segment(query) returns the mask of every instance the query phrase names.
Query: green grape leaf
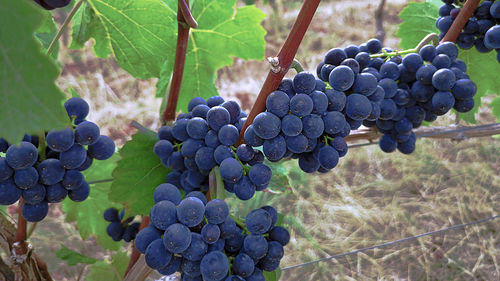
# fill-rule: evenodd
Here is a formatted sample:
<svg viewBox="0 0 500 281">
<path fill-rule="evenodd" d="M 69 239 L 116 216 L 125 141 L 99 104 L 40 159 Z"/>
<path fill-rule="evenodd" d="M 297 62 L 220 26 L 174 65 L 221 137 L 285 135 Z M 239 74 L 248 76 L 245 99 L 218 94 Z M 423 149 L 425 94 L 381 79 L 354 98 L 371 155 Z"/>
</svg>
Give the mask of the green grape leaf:
<svg viewBox="0 0 500 281">
<path fill-rule="evenodd" d="M 108 194 L 110 191 L 111 182 L 91 183 L 94 181 L 99 181 L 111 178 L 112 170 L 116 167 L 119 157 L 116 152 L 111 158 L 103 161 L 94 160 L 91 167 L 87 170 L 83 172 L 86 181 L 90 183 L 90 193 L 88 199 L 82 202 L 74 202 L 67 198 L 62 202 L 62 209 L 66 214 L 66 221 L 71 222 L 76 222 L 80 235 L 83 239 L 87 239 L 92 235 L 97 236 L 97 242 L 105 248 L 115 250 L 119 249 L 120 243 L 114 242 L 107 234 L 106 229 L 109 223 L 105 221 L 103 217 L 104 211 L 110 207 L 121 208 L 119 204 L 108 201 Z"/>
<path fill-rule="evenodd" d="M 265 271 L 263 271 L 264 275 L 266 281 L 278 281 L 280 279 L 281 275 L 281 271 L 279 268 L 276 270 L 271 272 Z"/>
<path fill-rule="evenodd" d="M 476 84 L 477 88 L 476 94 L 474 97 L 475 106 L 472 110 L 466 113 L 459 113 L 459 118 L 470 123 L 476 123 L 475 116 L 481 105 L 481 98 L 489 94 L 500 94 L 500 79 L 498 79 L 498 63 L 496 59 L 496 52 L 482 53 L 478 52 L 474 47 L 473 49 L 465 50 L 459 49 L 459 58 L 465 62 L 467 66 L 467 73 L 472 81 Z"/>
<path fill-rule="evenodd" d="M 492 101 L 490 105 L 492 108 L 492 114 L 498 118 L 496 119 L 500 121 L 500 97 L 497 97 Z"/>
<path fill-rule="evenodd" d="M 198 28 L 192 29 L 188 43 L 183 80 L 176 109 L 186 111 L 189 102 L 193 97 L 200 96 L 206 98 L 218 94 L 214 83 L 217 76 L 217 70 L 223 67 L 232 65 L 234 56 L 247 60 L 263 60 L 265 52 L 265 30 L 260 24 L 266 15 L 254 6 L 245 6 L 236 8 L 236 0 L 218 1 L 200 0 L 192 2 L 192 13 L 198 24 Z M 157 88 L 157 96 L 164 96 L 166 85 L 170 79 L 170 72 L 165 70 L 160 77 Z M 166 65 L 173 69 L 173 59 Z"/>
<path fill-rule="evenodd" d="M 66 263 L 70 266 L 74 266 L 78 264 L 93 264 L 97 262 L 98 260 L 94 258 L 83 255 L 82 254 L 72 250 L 63 245 L 62 245 L 61 249 L 59 249 L 56 253 L 56 257 L 62 260 L 66 261 Z"/>
<path fill-rule="evenodd" d="M 438 8 L 442 6 L 443 5 L 445 4 L 440 0 L 427 0 L 424 2 L 430 3 L 437 7 Z"/>
<path fill-rule="evenodd" d="M 435 22 L 438 16 L 438 7 L 431 3 L 409 3 L 407 7 L 405 7 L 399 15 L 402 21 L 399 25 L 395 35 L 401 39 L 399 46 L 400 48 L 405 49 L 415 48 L 422 39 L 427 35 L 431 33 L 439 33 L 439 31 L 435 25 Z"/>
<path fill-rule="evenodd" d="M 93 34 L 97 44 L 108 44 L 103 40 L 109 40 L 111 50 L 119 65 L 129 73 L 137 78 L 145 79 L 159 76 L 161 67 L 167 55 L 173 53 L 175 46 L 175 34 L 176 14 L 176 8 L 174 10 L 161 0 L 148 0 L 134 1 L 112 0 L 87 0 L 100 23 L 95 23 L 95 26 L 89 34 Z M 91 22 L 97 21 L 94 17 Z M 95 34 L 99 32 L 104 32 L 104 37 L 102 33 Z M 105 27 L 100 29 L 97 27 Z"/>
<path fill-rule="evenodd" d="M 119 252 L 112 257 L 111 261 L 106 260 L 104 261 L 99 261 L 90 266 L 89 272 L 85 278 L 86 281 L 100 281 L 104 280 L 109 281 L 122 281 L 129 261 L 127 254 L 123 252 Z"/>
<path fill-rule="evenodd" d="M 150 208 L 154 205 L 153 194 L 155 188 L 160 184 L 165 182 L 166 175 L 171 171 L 163 165 L 160 160 L 152 150 L 157 140 L 156 134 L 152 133 L 137 133 L 133 136 L 131 141 L 128 141 L 120 151 L 121 159 L 113 172 L 113 181 L 109 195 L 110 201 L 119 202 L 126 206 L 127 215 L 149 214 Z"/>
<path fill-rule="evenodd" d="M 84 2 L 74 16 L 71 36 L 72 40 L 69 49 L 79 49 L 83 47 L 85 42 L 92 38 L 94 38 L 95 43 L 93 49 L 96 56 L 102 58 L 107 58 L 110 54 L 110 38 L 107 36 L 106 31 L 102 23 L 87 2 Z"/>
<path fill-rule="evenodd" d="M 4 1 L 0 7 L 0 58 L 0 84 L 2 88 L 0 92 L 0 100 L 2 104 L 2 110 L 0 110 L 0 126 L 2 130 L 1 134 L 8 142 L 17 143 L 23 138 L 24 134 L 37 134 L 38 132 L 64 128 L 70 122 L 61 104 L 64 95 L 54 82 L 58 75 L 58 69 L 48 57 L 40 53 L 40 45 L 33 36 L 37 28 L 42 21 L 43 15 L 41 11 L 26 0 L 22 1 Z"/>
<path fill-rule="evenodd" d="M 47 49 L 57 33 L 57 26 L 53 19 L 52 14 L 48 11 L 43 11 L 43 17 L 42 22 L 35 32 L 35 38 L 41 43 L 42 47 L 42 52 L 46 52 Z M 57 60 L 59 50 L 60 48 L 58 43 L 55 47 L 50 55 L 51 59 Z"/>
</svg>

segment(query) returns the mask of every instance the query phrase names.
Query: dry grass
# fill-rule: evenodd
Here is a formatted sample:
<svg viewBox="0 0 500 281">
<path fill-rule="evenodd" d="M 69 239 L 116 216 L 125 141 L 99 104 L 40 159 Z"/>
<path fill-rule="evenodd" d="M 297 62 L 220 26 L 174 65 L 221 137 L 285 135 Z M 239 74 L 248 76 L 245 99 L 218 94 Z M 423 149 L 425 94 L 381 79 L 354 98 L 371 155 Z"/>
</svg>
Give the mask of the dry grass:
<svg viewBox="0 0 500 281">
<path fill-rule="evenodd" d="M 285 215 L 293 237 L 281 266 L 288 266 L 384 242 L 402 238 L 485 217 L 499 213 L 500 181 L 500 143 L 492 139 L 478 139 L 460 142 L 419 140 L 416 153 L 410 156 L 382 153 L 376 146 L 351 150 L 333 172 L 323 175 L 301 175 L 293 163 L 285 164 L 294 171 L 293 192 L 281 195 L 260 194 L 249 203 L 233 202 L 241 210 L 247 210 L 265 204 L 273 204 Z M 284 272 L 282 280 L 499 280 L 500 272 L 499 236 L 500 224 L 495 221 L 403 244 L 304 267 Z M 157 129 L 160 100 L 154 97 L 154 80 L 136 80 L 118 67 L 113 59 L 101 60 L 94 58 L 88 45 L 83 52 L 62 49 L 63 73 L 59 83 L 63 90 L 73 86 L 85 99 L 90 100 L 92 109 L 89 119 L 96 121 L 121 145 L 135 132 L 127 124 L 134 119 L 152 129 Z M 312 70 L 327 49 L 361 43 L 375 34 L 373 14 L 378 1 L 339 1 L 323 1 L 297 56 L 307 69 Z M 75 280 L 80 268 L 70 268 L 55 259 L 54 250 L 60 248 L 52 241 L 65 241 L 66 245 L 95 257 L 104 256 L 106 252 L 98 251 L 93 241 L 81 242 L 71 224 L 63 224 L 63 216 L 56 212 L 38 228 L 33 240 L 39 253 L 49 261 L 49 268 L 57 280 Z M 217 84 L 222 96 L 240 99 L 244 109 L 249 110 L 268 71 L 266 62 L 246 62 L 236 59 L 234 66 L 220 70 Z M 277 18 L 266 19 L 264 26 L 269 31 L 266 55 L 274 55 L 283 41 L 297 13 L 298 3 L 294 1 L 284 1 L 283 13 Z M 388 1 L 386 9 L 387 46 L 395 47 L 398 41 L 393 36 L 398 20 L 397 15 L 407 1 Z M 453 116 L 440 119 L 439 124 L 448 124 L 453 121 Z M 483 112 L 481 120 L 492 120 L 491 116 Z M 264 6 L 267 15 L 271 12 L 269 6 Z"/>
</svg>

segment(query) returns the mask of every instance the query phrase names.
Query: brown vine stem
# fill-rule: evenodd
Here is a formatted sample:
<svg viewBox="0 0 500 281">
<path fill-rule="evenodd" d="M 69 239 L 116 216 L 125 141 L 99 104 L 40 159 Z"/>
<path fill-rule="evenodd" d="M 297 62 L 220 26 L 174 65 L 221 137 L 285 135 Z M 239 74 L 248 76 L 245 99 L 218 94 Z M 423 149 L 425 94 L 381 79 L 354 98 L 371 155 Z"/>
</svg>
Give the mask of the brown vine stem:
<svg viewBox="0 0 500 281">
<path fill-rule="evenodd" d="M 473 14 L 476 8 L 481 1 L 479 0 L 467 0 L 464 5 L 461 9 L 458 15 L 453 22 L 450 28 L 441 41 L 441 42 L 445 42 L 449 41 L 452 42 L 456 42 L 457 38 L 469 19 Z"/>
<path fill-rule="evenodd" d="M 132 268 L 139 258 L 141 254 L 137 249 L 135 246 L 135 242 L 133 248 L 133 249 L 128 266 L 125 272 L 125 276 L 124 274 L 125 278 L 129 272 Z M 150 221 L 149 216 L 143 216 L 139 229 L 139 231 L 147 227 L 148 226 Z"/>
<path fill-rule="evenodd" d="M 184 13 L 191 15 L 189 8 L 189 0 L 179 0 L 178 3 L 177 19 L 178 23 L 178 31 L 176 53 L 174 64 L 173 74 L 168 97 L 166 108 L 162 114 L 162 121 L 164 124 L 169 121 L 173 121 L 175 118 L 176 109 L 181 86 L 185 63 L 185 60 L 189 35 L 190 26 L 187 22 L 182 11 L 183 9 L 188 10 Z"/>
<path fill-rule="evenodd" d="M 286 40 L 277 56 L 277 65 L 273 67 L 269 73 L 254 104 L 240 133 L 240 136 L 237 145 L 244 143 L 244 134 L 245 130 L 253 121 L 256 116 L 265 110 L 265 105 L 267 96 L 276 89 L 287 72 L 294 58 L 300 44 L 320 2 L 320 0 L 305 0 L 294 24 Z"/>
<path fill-rule="evenodd" d="M 27 235 L 27 222 L 25 218 L 23 217 L 22 212 L 22 208 L 24 204 L 24 200 L 22 198 L 19 200 L 18 209 L 18 220 L 17 229 L 15 237 L 15 242 L 13 246 L 16 255 L 23 255 L 27 253 L 27 247 L 25 242 Z"/>
</svg>

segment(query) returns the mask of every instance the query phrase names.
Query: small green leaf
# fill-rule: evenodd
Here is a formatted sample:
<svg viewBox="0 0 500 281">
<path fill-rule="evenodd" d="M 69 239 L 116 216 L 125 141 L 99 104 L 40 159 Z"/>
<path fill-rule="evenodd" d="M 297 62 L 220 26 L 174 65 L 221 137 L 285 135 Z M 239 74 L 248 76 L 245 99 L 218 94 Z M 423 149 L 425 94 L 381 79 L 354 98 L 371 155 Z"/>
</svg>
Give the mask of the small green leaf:
<svg viewBox="0 0 500 281">
<path fill-rule="evenodd" d="M 266 15 L 254 6 L 245 6 L 236 8 L 236 0 L 218 1 L 199 0 L 192 3 L 192 13 L 198 23 L 198 28 L 192 29 L 188 43 L 183 81 L 176 109 L 186 111 L 190 99 L 197 96 L 207 98 L 218 94 L 214 84 L 217 77 L 217 70 L 223 67 L 232 65 L 235 56 L 246 60 L 264 60 L 265 48 L 265 30 L 260 24 Z M 170 72 L 165 70 L 160 77 L 157 88 L 157 96 L 164 96 L 165 86 L 170 79 Z M 172 70 L 173 66 L 173 60 L 167 64 Z"/>
<path fill-rule="evenodd" d="M 62 245 L 61 249 L 59 249 L 56 253 L 56 257 L 65 261 L 70 266 L 74 266 L 81 263 L 84 264 L 93 264 L 97 262 L 98 260 L 94 258 L 83 255 L 75 251 L 68 249 L 66 246 Z"/>
<path fill-rule="evenodd" d="M 113 178 L 115 179 L 112 184 L 109 199 L 112 201 L 122 203 L 127 207 L 127 215 L 148 214 L 150 209 L 154 204 L 153 195 L 154 189 L 160 184 L 164 183 L 167 175 L 171 170 L 162 165 L 161 160 L 153 153 L 153 148 L 158 139 L 154 133 L 136 133 L 132 138 L 132 140 L 127 142 L 120 152 L 121 159 L 113 172 Z"/>
<path fill-rule="evenodd" d="M 271 272 L 265 271 L 263 271 L 264 275 L 266 281 L 278 281 L 281 276 L 281 270 L 279 268 L 276 270 Z"/>
<path fill-rule="evenodd" d="M 81 97 L 79 93 L 72 87 L 68 87 L 70 88 L 68 89 L 71 96 L 72 97 Z"/>
<path fill-rule="evenodd" d="M 104 261 L 99 261 L 93 264 L 90 268 L 89 272 L 85 278 L 86 281 L 122 281 L 129 261 L 127 254 L 122 252 L 118 252 L 117 254 L 112 257 L 111 261 L 106 260 Z"/>
<path fill-rule="evenodd" d="M 58 69 L 47 56 L 40 53 L 40 45 L 35 39 L 33 35 L 42 21 L 43 15 L 39 8 L 25 0 L 5 1 L 0 6 L 0 73 L 0 83 L 1 87 L 0 94 L 0 100 L 2 104 L 2 110 L 0 110 L 0 125 L 2 129 L 1 136 L 11 143 L 18 143 L 26 133 L 30 134 L 62 128 L 69 124 L 69 120 L 61 104 L 65 96 L 55 84 L 55 80 L 58 76 Z"/>
<path fill-rule="evenodd" d="M 475 116 L 481 105 L 481 98 L 489 94 L 500 94 L 500 79 L 498 79 L 498 63 L 496 59 L 496 52 L 482 53 L 478 52 L 474 47 L 473 49 L 465 50 L 459 49 L 459 58 L 465 62 L 467 66 L 467 73 L 472 81 L 477 85 L 477 91 L 474 100 L 475 104 L 474 109 L 469 112 L 459 114 L 459 118 L 471 123 L 476 123 Z"/>
<path fill-rule="evenodd" d="M 42 45 L 42 50 L 45 54 L 47 49 L 57 33 L 57 26 L 53 19 L 52 14 L 48 11 L 43 11 L 43 17 L 41 25 L 38 28 L 35 33 L 35 37 Z M 59 44 L 56 44 L 55 48 L 50 55 L 52 59 L 57 60 L 59 49 Z"/>
<path fill-rule="evenodd" d="M 88 199 L 82 202 L 73 202 L 68 198 L 63 201 L 62 205 L 62 209 L 66 214 L 66 221 L 71 222 L 75 221 L 78 227 L 78 230 L 82 239 L 87 239 L 92 235 L 97 236 L 97 242 L 105 248 L 115 250 L 119 249 L 120 243 L 114 242 L 107 234 L 106 229 L 109 223 L 104 220 L 103 215 L 105 210 L 111 207 L 121 208 L 121 205 L 108 201 L 108 194 L 110 191 L 111 182 L 104 182 L 102 183 L 90 184 L 90 193 Z M 116 152 L 111 158 L 103 161 L 95 160 L 90 168 L 83 173 L 87 182 L 102 180 L 111 178 L 111 174 L 117 163 L 119 157 Z"/>
<path fill-rule="evenodd" d="M 105 35 L 94 36 L 97 43 L 105 38 L 110 42 L 112 51 L 119 65 L 132 75 L 138 78 L 145 79 L 155 77 L 159 77 L 161 67 L 168 55 L 174 53 L 176 40 L 175 35 L 177 7 L 176 2 L 170 1 L 170 5 L 175 5 L 174 9 L 162 0 L 148 0 L 134 1 L 112 0 L 88 0 L 88 3 L 95 13 L 100 22 L 90 34 L 94 34 L 98 31 L 102 31 Z M 103 29 L 96 29 L 102 25 Z M 108 43 L 102 42 L 103 45 Z"/>
<path fill-rule="evenodd" d="M 439 31 L 435 25 L 436 20 L 438 16 L 438 7 L 431 3 L 409 3 L 407 7 L 405 7 L 399 15 L 402 21 L 399 25 L 396 34 L 401 40 L 399 46 L 403 49 L 415 48 L 420 41 L 427 35 L 431 33 L 439 33 Z"/>
<path fill-rule="evenodd" d="M 500 97 L 497 97 L 492 101 L 490 105 L 492 108 L 492 114 L 498 118 L 496 119 L 500 121 Z"/>
<path fill-rule="evenodd" d="M 74 16 L 71 36 L 72 40 L 69 49 L 78 49 L 83 48 L 85 42 L 92 38 L 94 38 L 95 43 L 93 47 L 96 56 L 102 58 L 107 58 L 110 54 L 110 40 L 102 23 L 88 4 L 87 2 L 84 2 Z"/>
</svg>

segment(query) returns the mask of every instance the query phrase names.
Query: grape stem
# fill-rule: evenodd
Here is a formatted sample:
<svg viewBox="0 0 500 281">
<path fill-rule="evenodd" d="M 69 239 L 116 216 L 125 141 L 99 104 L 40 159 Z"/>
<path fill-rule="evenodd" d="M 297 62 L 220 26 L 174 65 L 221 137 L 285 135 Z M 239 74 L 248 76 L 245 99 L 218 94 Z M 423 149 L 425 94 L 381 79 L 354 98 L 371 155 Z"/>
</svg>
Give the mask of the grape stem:
<svg viewBox="0 0 500 281">
<path fill-rule="evenodd" d="M 177 19 L 178 23 L 178 30 L 176 50 L 173 73 L 168 95 L 167 105 L 162 114 L 162 123 L 165 124 L 169 121 L 174 121 L 181 86 L 185 63 L 186 54 L 189 36 L 190 24 L 187 22 L 196 23 L 192 17 L 189 7 L 189 0 L 179 0 L 178 3 Z M 189 16 L 187 21 L 185 15 Z"/>
<path fill-rule="evenodd" d="M 132 252 L 128 266 L 125 272 L 124 278 L 126 277 L 129 272 L 132 268 L 139 258 L 141 254 L 137 249 L 135 246 L 135 239 Z M 145 228 L 149 225 L 150 221 L 149 216 L 143 216 L 139 229 L 139 231 Z"/>
<path fill-rule="evenodd" d="M 304 72 L 304 69 L 300 62 L 296 59 L 293 59 L 291 66 L 290 64 L 290 68 L 291 68 L 295 69 L 297 73 Z"/>
<path fill-rule="evenodd" d="M 300 44 L 306 32 L 318 6 L 321 0 L 305 0 L 302 5 L 301 9 L 287 38 L 276 58 L 279 65 L 278 71 L 275 72 L 270 70 L 257 98 L 241 130 L 237 145 L 244 143 L 244 134 L 245 130 L 253 121 L 256 116 L 265 110 L 265 105 L 267 97 L 270 93 L 277 89 L 281 81 L 287 72 L 294 58 Z"/>
<path fill-rule="evenodd" d="M 435 46 L 439 44 L 439 37 L 436 33 L 431 33 L 424 37 L 415 48 L 401 51 L 388 52 L 384 49 L 382 49 L 382 53 L 370 55 L 370 58 L 379 58 L 383 57 L 386 58 L 390 58 L 396 56 L 404 55 L 412 53 L 418 53 L 420 50 L 422 48 L 429 43 L 432 42 Z"/>
<path fill-rule="evenodd" d="M 15 241 L 12 246 L 13 250 L 13 252 L 17 256 L 21 256 L 26 255 L 26 254 L 28 250 L 27 246 L 25 242 L 27 235 L 27 222 L 23 215 L 22 216 L 22 211 L 24 203 L 24 201 L 22 198 L 19 200 L 18 207 L 18 220 L 15 238 Z"/>
<path fill-rule="evenodd" d="M 461 9 L 459 13 L 453 22 L 450 28 L 441 41 L 442 42 L 448 42 L 446 41 L 455 42 L 458 38 L 458 37 L 471 16 L 472 16 L 476 8 L 482 0 L 467 0 Z"/>
<path fill-rule="evenodd" d="M 76 13 L 81 6 L 83 4 L 84 0 L 79 0 L 75 5 L 70 12 L 59 29 L 56 35 L 52 41 L 47 49 L 46 55 L 50 55 L 51 54 L 60 38 Z"/>
</svg>

